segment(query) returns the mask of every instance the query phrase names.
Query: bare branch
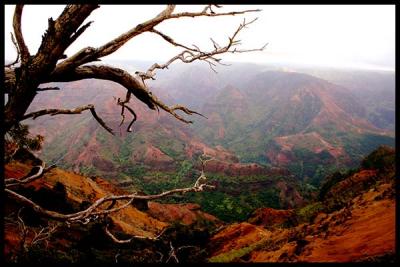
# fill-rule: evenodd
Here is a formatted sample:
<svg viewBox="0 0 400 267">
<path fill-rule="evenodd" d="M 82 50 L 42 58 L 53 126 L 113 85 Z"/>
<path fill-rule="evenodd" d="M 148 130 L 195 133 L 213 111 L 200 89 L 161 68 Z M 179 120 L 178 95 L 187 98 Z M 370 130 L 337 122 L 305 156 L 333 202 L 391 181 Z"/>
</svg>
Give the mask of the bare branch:
<svg viewBox="0 0 400 267">
<path fill-rule="evenodd" d="M 16 218 L 6 217 L 9 222 L 8 224 L 17 225 L 19 230 L 20 244 L 20 252 L 24 253 L 30 250 L 33 246 L 37 246 L 41 243 L 45 242 L 46 248 L 48 244 L 48 241 L 55 232 L 59 225 L 56 223 L 49 224 L 44 227 L 42 226 L 38 231 L 33 228 L 28 228 L 25 223 L 21 216 L 21 212 L 24 208 L 23 206 L 18 212 Z M 28 236 L 32 236 L 29 241 Z M 28 234 L 31 233 L 31 235 Z"/>
<path fill-rule="evenodd" d="M 98 5 L 78 5 L 67 5 L 60 16 L 55 21 L 50 17 L 48 21 L 48 28 L 43 36 L 42 42 L 38 50 L 38 52 L 33 59 L 33 63 L 39 66 L 46 62 L 47 64 L 42 71 L 53 71 L 54 68 L 58 60 L 64 57 L 64 51 L 90 26 L 91 22 L 90 22 L 79 28 L 83 22 L 91 13 L 91 12 L 99 7 Z"/>
<path fill-rule="evenodd" d="M 123 240 L 119 239 L 113 234 L 112 234 L 108 228 L 109 224 L 105 227 L 105 231 L 108 236 L 116 243 L 120 244 L 124 244 L 129 243 L 135 239 L 141 239 L 150 240 L 154 241 L 159 239 L 164 233 L 166 231 L 167 227 L 164 228 L 158 235 L 154 237 L 150 237 L 135 235 L 134 234 L 131 238 Z"/>
<path fill-rule="evenodd" d="M 43 174 L 45 170 L 45 164 L 43 161 L 41 166 L 35 166 L 38 167 L 38 171 L 34 174 L 25 178 L 20 179 L 14 178 L 9 178 L 4 180 L 6 188 L 7 187 L 12 187 L 10 186 L 25 184 L 33 181 L 41 177 Z"/>
<path fill-rule="evenodd" d="M 166 19 L 173 11 L 175 7 L 174 5 L 168 5 L 162 12 L 155 17 L 145 22 L 138 25 L 132 29 L 122 34 L 118 37 L 98 48 L 97 49 L 89 47 L 83 49 L 64 61 L 58 64 L 54 72 L 55 74 L 59 74 L 66 71 L 73 69 L 81 65 L 95 60 L 113 53 L 119 49 L 123 45 L 134 37 L 144 32 L 148 31 L 158 24 Z"/>
<path fill-rule="evenodd" d="M 122 120 L 121 121 L 120 125 L 121 127 L 124 121 L 125 117 L 124 113 L 125 109 L 126 108 L 133 116 L 133 118 L 129 125 L 128 124 L 127 132 L 132 132 L 132 127 L 133 123 L 137 120 L 137 116 L 133 109 L 125 104 L 129 102 L 131 95 L 131 94 L 128 90 L 126 97 L 124 101 L 121 101 L 118 97 L 117 104 L 122 106 L 121 113 Z"/>
<path fill-rule="evenodd" d="M 178 47 L 181 47 L 187 50 L 195 51 L 197 51 L 193 49 L 181 44 L 176 42 L 169 36 L 155 29 L 152 29 L 148 31 L 151 32 L 152 32 L 160 36 L 165 40 L 171 44 Z"/>
<path fill-rule="evenodd" d="M 47 109 L 41 110 L 24 115 L 22 119 L 23 120 L 30 118 L 35 119 L 40 116 L 46 115 L 50 115 L 52 116 L 62 114 L 80 114 L 83 112 L 81 111 L 89 110 L 98 123 L 106 130 L 113 135 L 114 135 L 112 129 L 108 127 L 104 121 L 97 115 L 94 105 L 90 104 L 76 108 L 72 110 L 66 109 Z"/>
<path fill-rule="evenodd" d="M 61 75 L 55 74 L 51 75 L 46 82 L 66 82 L 92 78 L 108 80 L 113 81 L 122 85 L 137 98 L 148 106 L 149 108 L 154 110 L 155 108 L 150 91 L 142 85 L 140 81 L 131 75 L 126 71 L 122 69 L 109 66 L 101 65 L 88 65 L 86 66 L 78 67 L 72 70 Z"/>
<path fill-rule="evenodd" d="M 17 6 L 16 4 L 13 20 L 13 24 L 14 32 L 18 46 L 19 53 L 20 51 L 22 64 L 24 64 L 28 62 L 30 55 L 28 48 L 25 43 L 22 32 L 21 25 L 21 21 L 23 9 L 24 5 L 20 4 L 18 4 Z"/>
<path fill-rule="evenodd" d="M 160 255 L 160 260 L 159 258 L 158 262 L 162 262 L 162 260 L 164 256 L 161 252 L 157 251 L 155 252 Z"/>
<path fill-rule="evenodd" d="M 34 174 L 24 178 L 19 179 L 15 178 L 10 178 L 3 180 L 5 181 L 5 185 L 7 188 L 13 186 L 17 185 L 21 185 L 29 183 L 34 181 L 43 176 L 43 174 L 47 173 L 47 172 L 56 167 L 56 165 L 54 164 L 46 168 L 44 168 L 45 164 L 43 162 L 41 166 L 36 166 L 33 168 L 37 167 L 39 168 L 37 172 Z"/>
<path fill-rule="evenodd" d="M 195 248 L 196 246 L 189 245 L 185 246 L 178 247 L 177 249 L 174 248 L 172 244 L 172 242 L 170 242 L 170 249 L 169 256 L 166 261 L 166 263 L 170 261 L 171 257 L 172 258 L 174 259 L 176 263 L 179 263 L 179 260 L 176 253 L 183 249 L 188 248 Z"/>
<path fill-rule="evenodd" d="M 204 152 L 201 156 L 200 154 L 199 160 L 200 159 L 202 166 L 202 167 L 203 172 L 206 164 L 206 163 L 212 160 L 214 160 L 214 158 L 205 154 Z"/>
<path fill-rule="evenodd" d="M 122 195 L 116 195 L 106 196 L 97 200 L 85 210 L 70 214 L 63 214 L 53 211 L 46 210 L 31 200 L 8 188 L 4 191 L 11 197 L 25 205 L 30 207 L 38 213 L 60 221 L 65 221 L 69 223 L 76 222 L 80 222 L 85 224 L 96 219 L 101 215 L 113 213 L 125 208 L 131 204 L 135 199 L 150 200 L 156 199 L 175 194 L 184 194 L 190 192 L 198 192 L 203 191 L 207 188 L 212 189 L 216 187 L 205 183 L 206 179 L 203 170 L 202 173 L 195 182 L 193 186 L 185 188 L 179 188 L 166 191 L 153 195 L 137 195 L 137 193 Z M 113 207 L 113 205 L 109 205 L 108 208 L 101 208 L 102 205 L 106 203 L 120 200 L 127 200 L 127 202 L 117 207 Z"/>
<path fill-rule="evenodd" d="M 208 12 L 211 6 L 208 6 L 200 12 L 185 12 L 173 14 L 176 5 L 168 5 L 162 12 L 155 17 L 147 21 L 140 24 L 111 41 L 96 49 L 94 48 L 88 47 L 81 50 L 74 55 L 62 62 L 58 64 L 54 72 L 54 73 L 59 74 L 95 60 L 113 53 L 116 51 L 127 42 L 133 38 L 145 32 L 151 32 L 157 25 L 166 20 L 179 18 L 182 17 L 196 17 L 207 16 L 211 17 L 220 16 L 231 16 L 253 12 L 261 11 L 260 9 L 248 10 L 231 12 L 217 13 Z M 165 39 L 165 35 L 163 36 L 159 31 L 154 31 Z"/>
<path fill-rule="evenodd" d="M 187 123 L 193 123 L 175 112 L 174 108 L 169 107 L 153 96 L 144 83 L 145 79 L 154 79 L 155 70 L 167 68 L 172 63 L 179 60 L 185 63 L 201 60 L 207 62 L 212 70 L 216 72 L 214 68 L 217 64 L 222 64 L 216 56 L 223 53 L 237 53 L 263 50 L 265 46 L 260 49 L 240 50 L 234 47 L 241 43 L 234 39 L 240 30 L 253 22 L 243 23 L 229 40 L 228 46 L 222 47 L 211 38 L 214 50 L 205 53 L 196 46 L 191 47 L 176 42 L 169 36 L 153 28 L 164 21 L 183 17 L 222 16 L 231 16 L 260 11 L 256 9 L 228 12 L 214 12 L 215 8 L 220 9 L 220 5 L 207 5 L 199 12 L 188 12 L 174 13 L 175 5 L 169 5 L 159 14 L 153 18 L 138 25 L 98 48 L 88 47 L 82 49 L 75 54 L 57 64 L 59 60 L 66 57 L 65 50 L 90 26 L 91 22 L 81 25 L 84 21 L 99 5 L 67 5 L 61 15 L 55 20 L 49 17 L 47 30 L 45 33 L 37 54 L 33 56 L 30 64 L 31 68 L 22 70 L 23 83 L 16 83 L 15 74 L 12 69 L 5 68 L 6 75 L 5 92 L 9 93 L 21 86 L 27 89 L 20 90 L 18 95 L 11 97 L 6 106 L 6 116 L 5 123 L 7 130 L 14 124 L 20 121 L 35 96 L 29 88 L 37 88 L 39 84 L 52 81 L 72 81 L 89 78 L 105 79 L 117 82 L 124 86 L 131 93 L 151 109 L 162 109 L 181 121 Z M 136 78 L 115 68 L 102 69 L 98 66 L 80 66 L 87 63 L 95 61 L 116 51 L 128 41 L 145 32 L 151 32 L 160 36 L 165 40 L 173 45 L 185 49 L 181 53 L 162 65 L 155 64 L 146 72 L 137 72 Z M 18 4 L 15 15 L 16 34 L 20 32 L 20 19 L 22 12 L 22 6 Z M 22 35 L 17 35 L 17 42 L 22 53 L 21 43 Z M 17 101 L 13 99 L 28 95 L 24 101 Z M 141 80 L 142 84 L 138 85 Z M 193 114 L 199 113 L 189 112 Z"/>
<path fill-rule="evenodd" d="M 113 135 L 114 135 L 114 134 L 111 128 L 109 128 L 106 124 L 97 114 L 93 105 L 92 106 L 90 109 L 90 111 L 92 115 L 101 126 L 106 130 Z"/>
<path fill-rule="evenodd" d="M 72 81 L 89 78 L 94 78 L 114 81 L 122 85 L 137 98 L 154 110 L 160 108 L 169 113 L 179 120 L 186 123 L 193 123 L 177 114 L 176 110 L 184 111 L 187 115 L 200 114 L 185 108 L 179 108 L 169 107 L 151 94 L 144 83 L 145 79 L 154 79 L 154 70 L 167 68 L 172 63 L 177 60 L 188 63 L 198 60 L 206 61 L 213 71 L 217 63 L 221 64 L 220 59 L 214 56 L 228 52 L 232 53 L 254 51 L 259 49 L 246 50 L 230 49 L 240 43 L 234 39 L 240 30 L 253 22 L 243 23 L 229 40 L 228 46 L 221 47 L 211 38 L 215 50 L 207 52 L 203 52 L 196 46 L 191 47 L 175 42 L 171 37 L 153 28 L 165 20 L 182 17 L 215 16 L 228 16 L 255 12 L 260 10 L 251 10 L 217 13 L 212 10 L 213 5 L 208 5 L 200 12 L 186 12 L 173 14 L 175 6 L 170 4 L 157 16 L 137 26 L 102 46 L 98 48 L 87 47 L 56 65 L 50 76 L 44 75 L 59 59 L 63 58 L 65 49 L 89 27 L 91 22 L 79 27 L 86 17 L 99 6 L 93 5 L 67 5 L 63 12 L 55 21 L 50 18 L 48 28 L 38 52 L 31 61 L 34 66 L 44 66 L 32 76 L 41 78 L 40 83 L 55 81 Z M 120 69 L 102 66 L 79 66 L 83 64 L 97 60 L 116 51 L 129 40 L 144 32 L 153 32 L 172 44 L 186 49 L 163 65 L 155 64 L 145 73 L 137 72 L 138 79 Z M 5 82 L 8 91 L 15 85 L 15 75 L 6 73 L 9 81 Z M 135 118 L 127 129 L 130 130 Z M 12 102 L 9 107 L 16 104 Z M 73 18 L 73 22 L 68 21 Z M 221 8 L 218 5 L 214 7 Z"/>
<path fill-rule="evenodd" d="M 78 67 L 75 69 L 62 75 L 52 74 L 46 82 L 62 82 L 93 78 L 109 80 L 119 83 L 123 86 L 138 99 L 147 105 L 150 109 L 155 110 L 157 106 L 169 113 L 179 120 L 186 123 L 193 123 L 185 119 L 175 112 L 174 107 L 170 107 L 165 104 L 149 91 L 145 84 L 141 82 L 126 71 L 115 67 L 100 65 L 101 66 L 90 65 L 86 66 Z M 199 114 L 198 112 L 190 111 L 191 114 Z"/>
<path fill-rule="evenodd" d="M 23 209 L 23 208 L 24 207 L 20 208 L 17 214 L 17 222 L 19 230 L 21 236 L 20 245 L 20 249 L 21 251 L 25 251 L 27 250 L 26 241 L 27 236 L 28 232 L 28 231 L 27 227 L 26 227 L 24 222 L 20 215 L 20 214 Z"/>
<path fill-rule="evenodd" d="M 193 123 L 193 121 L 187 120 L 185 119 L 175 112 L 175 110 L 181 110 L 190 115 L 195 114 L 197 114 L 203 117 L 205 117 L 205 116 L 197 112 L 193 111 L 181 106 L 182 105 L 176 105 L 172 107 L 170 107 L 165 104 L 161 101 L 154 95 L 152 95 L 152 101 L 159 107 L 165 111 L 169 113 L 179 120 L 185 123 Z M 176 108 L 179 107 L 181 108 Z"/>
<path fill-rule="evenodd" d="M 114 52 L 118 49 L 128 41 L 139 34 L 147 31 L 151 29 L 158 24 L 163 21 L 171 15 L 175 8 L 175 5 L 168 5 L 163 11 L 154 18 L 147 21 L 138 25 L 134 28 L 127 32 L 121 35 L 115 39 L 99 48 L 97 55 L 99 57 L 103 57 L 110 54 Z"/>
<path fill-rule="evenodd" d="M 175 105 L 171 107 L 171 110 L 180 110 L 189 115 L 191 115 L 196 114 L 203 117 L 207 119 L 207 117 L 202 114 L 195 111 L 189 109 L 183 106 L 179 105 Z"/>
<path fill-rule="evenodd" d="M 47 241 L 55 232 L 57 230 L 58 226 L 57 224 L 53 224 L 46 227 L 42 227 L 39 232 L 33 231 L 34 232 L 34 236 L 30 243 L 30 245 L 31 247 L 43 241 Z"/>
<path fill-rule="evenodd" d="M 71 36 L 69 41 L 71 45 L 87 28 L 94 22 L 92 21 L 90 21 L 81 27 Z M 66 56 L 65 57 L 66 59 Z"/>
<path fill-rule="evenodd" d="M 118 250 L 117 253 L 116 252 L 114 259 L 115 257 L 115 263 L 118 263 L 118 258 L 120 255 L 120 250 Z"/>
<path fill-rule="evenodd" d="M 153 72 L 157 69 L 164 69 L 169 67 L 175 61 L 179 60 L 185 63 L 190 63 L 197 60 L 206 61 L 214 72 L 216 72 L 213 66 L 217 65 L 214 63 L 222 64 L 220 59 L 214 56 L 226 53 L 239 53 L 257 51 L 261 51 L 265 49 L 266 45 L 262 46 L 261 48 L 255 49 L 239 49 L 235 48 L 241 43 L 236 38 L 240 31 L 257 20 L 257 17 L 249 22 L 243 21 L 229 39 L 228 44 L 222 47 L 210 37 L 212 43 L 214 47 L 214 50 L 206 52 L 202 51 L 197 45 L 193 45 L 194 48 L 190 48 L 184 45 L 177 43 L 170 37 L 156 30 L 150 30 L 153 32 L 161 36 L 168 42 L 175 46 L 186 48 L 182 52 L 177 55 L 173 57 L 165 63 L 161 65 L 157 63 L 153 64 L 145 73 L 139 73 L 142 79 L 145 80 L 150 78 L 154 80 L 155 73 Z"/>
<path fill-rule="evenodd" d="M 172 14 L 167 18 L 171 19 L 185 17 L 197 17 L 206 16 L 210 17 L 225 16 L 233 16 L 252 12 L 256 12 L 263 11 L 260 9 L 255 9 L 239 11 L 227 12 L 216 13 L 212 11 L 210 7 L 212 6 L 210 5 L 206 7 L 200 12 L 182 12 L 180 13 Z"/>
<path fill-rule="evenodd" d="M 170 244 L 170 248 L 169 257 L 167 258 L 166 263 L 168 263 L 171 258 L 174 258 L 177 264 L 178 262 L 179 264 L 179 260 L 176 254 L 175 248 L 173 247 L 172 242 L 168 243 Z"/>
</svg>

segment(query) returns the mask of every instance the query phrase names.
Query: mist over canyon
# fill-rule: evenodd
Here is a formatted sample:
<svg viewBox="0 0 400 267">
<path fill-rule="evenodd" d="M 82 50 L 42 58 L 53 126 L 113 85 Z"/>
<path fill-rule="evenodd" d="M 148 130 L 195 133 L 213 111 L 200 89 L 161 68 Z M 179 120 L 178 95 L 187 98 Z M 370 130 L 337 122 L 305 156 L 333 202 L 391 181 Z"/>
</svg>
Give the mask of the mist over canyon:
<svg viewBox="0 0 400 267">
<path fill-rule="evenodd" d="M 199 167 L 198 156 L 204 153 L 214 158 L 206 166 L 206 172 L 210 173 L 210 178 L 221 190 L 192 198 L 205 207 L 207 211 L 217 215 L 224 213 L 223 219 L 232 220 L 238 216 L 244 219 L 254 208 L 262 206 L 258 199 L 266 199 L 269 206 L 277 208 L 302 206 L 320 185 L 326 175 L 338 170 L 356 166 L 363 157 L 382 144 L 394 146 L 394 72 L 330 69 L 234 63 L 230 66 L 219 68 L 216 74 L 204 64 L 177 65 L 160 74 L 154 82 L 149 82 L 150 88 L 168 104 L 184 104 L 207 117 L 196 116 L 192 125 L 181 123 L 165 112 L 149 112 L 144 105 L 135 100 L 131 106 L 138 116 L 131 133 L 125 131 L 131 119 L 127 114 L 124 124 L 120 127 L 121 118 L 116 99 L 124 97 L 124 90 L 118 85 L 108 81 L 96 80 L 84 80 L 67 84 L 54 84 L 62 89 L 58 91 L 41 92 L 30 107 L 30 111 L 57 106 L 71 109 L 89 103 L 94 104 L 98 113 L 115 132 L 115 136 L 109 135 L 88 113 L 77 116 L 38 117 L 31 125 L 32 132 L 42 134 L 46 139 L 40 156 L 49 163 L 56 161 L 61 167 L 88 175 L 99 175 L 130 190 L 152 192 L 179 184 L 190 184 L 195 175 L 193 170 Z M 218 208 L 212 206 L 213 199 L 217 202 L 222 199 L 240 208 L 230 215 L 226 206 Z M 146 67 L 148 62 L 122 62 L 115 62 L 130 71 Z"/>
</svg>

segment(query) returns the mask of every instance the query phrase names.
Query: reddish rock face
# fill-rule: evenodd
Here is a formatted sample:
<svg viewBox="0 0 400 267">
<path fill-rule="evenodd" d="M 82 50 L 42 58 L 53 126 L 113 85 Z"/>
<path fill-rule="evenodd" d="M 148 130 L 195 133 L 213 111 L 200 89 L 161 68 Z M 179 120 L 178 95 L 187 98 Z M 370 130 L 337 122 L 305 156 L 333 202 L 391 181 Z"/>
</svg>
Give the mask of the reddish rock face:
<svg viewBox="0 0 400 267">
<path fill-rule="evenodd" d="M 282 225 L 296 215 L 294 210 L 277 210 L 269 208 L 257 209 L 247 222 L 231 225 L 220 231 L 211 238 L 210 245 L 212 253 L 210 261 L 247 262 L 329 262 L 380 261 L 393 260 L 395 253 L 395 184 L 394 177 L 381 177 L 373 170 L 361 170 L 335 185 L 329 193 L 333 197 L 347 192 L 351 190 L 357 194 L 348 199 L 345 206 L 331 211 L 327 209 L 317 215 L 312 222 L 303 223 L 296 226 L 282 227 Z M 289 188 L 286 184 L 282 183 L 278 186 L 284 191 Z M 371 180 L 375 183 L 367 183 Z"/>
<path fill-rule="evenodd" d="M 163 204 L 155 202 L 149 202 L 148 204 L 149 210 L 146 212 L 153 217 L 161 221 L 169 223 L 177 222 L 178 221 L 184 224 L 189 225 L 200 221 L 204 222 L 205 221 L 211 222 L 217 224 L 221 224 L 221 221 L 217 218 L 207 213 L 201 211 L 199 205 L 194 203 L 176 204 Z"/>
<path fill-rule="evenodd" d="M 237 162 L 239 162 L 239 160 L 235 154 L 219 145 L 218 145 L 214 148 L 210 147 L 198 140 L 189 140 L 189 144 L 186 149 L 186 155 L 190 158 L 194 158 L 192 157 L 196 154 L 203 154 L 203 153 L 217 160 L 224 161 L 232 163 Z"/>
<path fill-rule="evenodd" d="M 213 256 L 221 254 L 226 253 L 232 250 L 240 249 L 249 245 L 249 244 L 253 244 L 265 238 L 269 238 L 270 232 L 260 227 L 246 222 L 233 224 L 228 226 L 218 233 L 211 238 L 209 244 L 209 251 L 211 251 Z"/>
<path fill-rule="evenodd" d="M 267 228 L 270 228 L 277 225 L 281 225 L 290 220 L 294 220 L 295 214 L 294 210 L 278 210 L 271 208 L 260 208 L 255 211 L 248 221 L 250 223 Z"/>
<path fill-rule="evenodd" d="M 93 166 L 94 166 L 99 169 L 103 171 L 113 171 L 115 170 L 114 165 L 112 162 L 100 157 L 96 156 L 93 159 Z"/>
<path fill-rule="evenodd" d="M 304 204 L 304 200 L 296 189 L 286 183 L 282 181 L 279 181 L 276 186 L 280 191 L 280 192 L 279 196 L 281 205 L 288 208 L 292 208 L 301 206 Z"/>
<path fill-rule="evenodd" d="M 255 163 L 232 163 L 215 160 L 212 160 L 207 163 L 205 170 L 208 172 L 219 173 L 223 173 L 227 175 L 256 175 L 263 174 L 267 173 L 267 170 L 263 167 Z"/>
<path fill-rule="evenodd" d="M 291 152 L 292 147 L 285 145 L 287 146 L 269 148 L 266 152 L 266 156 L 274 165 L 279 166 L 284 166 L 294 160 L 294 158 Z M 277 142 L 278 145 L 282 145 L 280 144 Z"/>
<path fill-rule="evenodd" d="M 337 184 L 327 193 L 327 197 L 334 196 L 343 192 L 351 190 L 352 191 L 359 190 L 366 184 L 375 180 L 377 176 L 377 171 L 375 170 L 363 170 L 359 172 L 358 172 L 342 181 Z"/>
<path fill-rule="evenodd" d="M 159 149 L 151 145 L 149 145 L 146 149 L 146 151 L 143 158 L 143 163 L 149 166 L 151 166 L 156 170 L 169 170 L 174 169 L 175 164 L 173 159 L 164 153 Z"/>
</svg>

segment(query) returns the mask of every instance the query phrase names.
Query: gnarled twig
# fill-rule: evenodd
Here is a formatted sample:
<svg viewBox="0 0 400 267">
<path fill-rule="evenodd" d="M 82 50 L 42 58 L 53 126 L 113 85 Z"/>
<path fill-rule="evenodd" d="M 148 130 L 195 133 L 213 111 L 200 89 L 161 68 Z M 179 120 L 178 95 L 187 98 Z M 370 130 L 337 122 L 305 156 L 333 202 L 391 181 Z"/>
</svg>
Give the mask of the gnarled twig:
<svg viewBox="0 0 400 267">
<path fill-rule="evenodd" d="M 97 115 L 94 105 L 90 104 L 84 106 L 78 107 L 74 109 L 45 109 L 30 113 L 25 115 L 22 119 L 23 120 L 30 118 L 35 119 L 40 116 L 48 115 L 53 116 L 63 114 L 81 114 L 83 110 L 84 111 L 89 109 L 92 115 L 100 125 L 110 133 L 114 135 L 112 129 L 108 127 L 104 121 Z"/>
<path fill-rule="evenodd" d="M 154 241 L 159 239 L 164 233 L 166 231 L 167 227 L 164 228 L 158 235 L 154 237 L 150 237 L 135 235 L 134 234 L 131 238 L 123 240 L 119 239 L 113 234 L 112 234 L 108 228 L 109 225 L 108 224 L 105 228 L 105 232 L 115 243 L 122 244 L 130 243 L 132 241 L 136 239 L 141 239 L 150 240 Z"/>
</svg>

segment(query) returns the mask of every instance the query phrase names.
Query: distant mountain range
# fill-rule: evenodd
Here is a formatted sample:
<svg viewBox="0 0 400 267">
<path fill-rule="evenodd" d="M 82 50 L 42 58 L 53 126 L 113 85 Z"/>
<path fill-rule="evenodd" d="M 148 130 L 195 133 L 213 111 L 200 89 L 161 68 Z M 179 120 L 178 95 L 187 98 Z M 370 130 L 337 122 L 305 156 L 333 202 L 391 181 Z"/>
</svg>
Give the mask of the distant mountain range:
<svg viewBox="0 0 400 267">
<path fill-rule="evenodd" d="M 288 171 L 300 179 L 317 186 L 324 175 L 337 168 L 353 166 L 363 157 L 381 144 L 394 145 L 394 73 L 280 68 L 250 64 L 236 63 L 232 66 L 223 68 L 216 75 L 206 65 L 177 65 L 159 74 L 157 80 L 150 85 L 155 94 L 168 103 L 184 104 L 199 111 L 209 119 L 196 116 L 194 124 L 189 126 L 178 121 L 163 112 L 158 113 L 147 109 L 143 104 L 134 100 L 131 106 L 139 116 L 133 127 L 133 133 L 126 133 L 128 117 L 119 133 L 120 111 L 113 97 L 124 97 L 124 89 L 118 85 L 107 81 L 95 80 L 86 80 L 65 84 L 57 84 L 63 90 L 42 92 L 31 106 L 29 111 L 55 107 L 72 108 L 89 103 L 94 104 L 99 115 L 118 133 L 111 137 L 89 114 L 42 117 L 31 123 L 31 131 L 45 135 L 45 143 L 41 157 L 50 162 L 60 159 L 61 166 L 88 174 L 98 174 L 116 179 L 121 182 L 129 180 L 127 173 L 141 175 L 147 170 L 166 172 L 178 172 L 185 160 L 196 164 L 198 155 L 204 152 L 215 158 L 208 170 L 226 175 L 263 175 L 276 172 L 284 173 Z M 125 62 L 125 67 L 130 70 L 146 64 Z"/>
</svg>

